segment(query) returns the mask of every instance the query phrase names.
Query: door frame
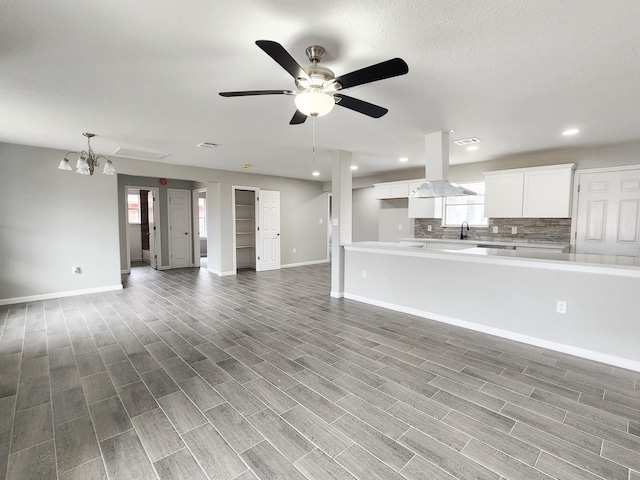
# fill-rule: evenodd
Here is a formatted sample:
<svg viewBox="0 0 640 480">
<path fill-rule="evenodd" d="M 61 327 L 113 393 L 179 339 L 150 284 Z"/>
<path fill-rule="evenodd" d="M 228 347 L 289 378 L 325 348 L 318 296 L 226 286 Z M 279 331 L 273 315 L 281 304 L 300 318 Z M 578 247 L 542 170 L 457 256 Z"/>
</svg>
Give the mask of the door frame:
<svg viewBox="0 0 640 480">
<path fill-rule="evenodd" d="M 192 208 L 192 191 L 188 189 L 167 188 L 168 223 L 169 245 L 169 268 L 184 268 L 182 267 L 175 267 L 171 264 L 172 254 L 172 242 L 171 238 L 172 236 L 171 229 L 172 225 L 171 210 L 171 196 L 172 192 L 185 192 L 188 194 L 189 198 L 186 203 L 188 211 L 186 215 L 187 219 L 188 236 L 190 236 L 187 243 L 188 245 L 189 251 L 188 255 L 189 259 L 187 268 L 194 266 L 193 258 L 193 228 L 192 221 L 193 223 Z"/>
<path fill-rule="evenodd" d="M 120 273 L 127 274 L 131 273 L 130 235 L 129 231 L 128 214 L 128 193 L 129 189 L 134 189 L 152 191 L 156 199 L 154 207 L 154 211 L 156 231 L 156 240 L 155 244 L 158 270 L 160 270 L 161 260 L 161 243 L 160 212 L 159 191 L 159 187 L 153 187 L 133 185 L 125 185 L 124 190 L 124 208 L 123 217 L 125 224 L 126 263 L 126 268 Z"/>
<path fill-rule="evenodd" d="M 192 221 L 194 233 L 193 238 L 193 266 L 198 269 L 201 265 L 200 243 L 199 220 L 199 194 L 203 192 L 205 193 L 205 200 L 207 193 L 207 188 L 198 188 L 192 190 Z M 207 251 L 208 253 L 208 235 L 207 238 Z M 194 235 L 196 231 L 199 235 Z"/>
<path fill-rule="evenodd" d="M 256 187 L 232 185 L 232 193 L 231 198 L 232 202 L 232 261 L 233 259 L 232 268 L 233 274 L 237 274 L 237 257 L 236 225 L 236 190 L 246 190 L 253 191 L 256 198 L 254 203 L 255 203 L 254 221 L 255 223 L 254 228 L 256 228 L 258 220 L 259 206 L 257 199 L 258 199 L 260 192 L 260 187 Z M 255 262 L 257 262 L 257 235 L 254 234 L 255 252 Z"/>
<path fill-rule="evenodd" d="M 575 253 L 576 249 L 577 237 L 578 215 L 579 195 L 580 195 L 579 188 L 581 180 L 581 175 L 585 174 L 602 173 L 610 173 L 631 170 L 636 170 L 640 169 L 640 164 L 630 165 L 594 168 L 588 169 L 577 169 L 574 173 L 572 204 L 571 231 L 570 243 L 571 245 L 571 252 Z"/>
</svg>

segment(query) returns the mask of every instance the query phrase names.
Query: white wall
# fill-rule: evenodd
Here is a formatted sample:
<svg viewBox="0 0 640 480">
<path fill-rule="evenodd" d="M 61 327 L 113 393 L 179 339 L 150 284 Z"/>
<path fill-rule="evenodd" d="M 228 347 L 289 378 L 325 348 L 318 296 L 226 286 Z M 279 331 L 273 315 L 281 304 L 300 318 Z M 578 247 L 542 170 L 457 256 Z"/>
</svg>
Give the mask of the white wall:
<svg viewBox="0 0 640 480">
<path fill-rule="evenodd" d="M 98 173 L 91 177 L 56 169 L 65 152 L 55 150 L 0 143 L 0 257 L 0 303 L 13 303 L 24 300 L 57 296 L 62 293 L 121 288 L 118 233 L 118 206 L 116 177 Z M 82 274 L 72 274 L 72 266 L 81 266 Z"/>
</svg>

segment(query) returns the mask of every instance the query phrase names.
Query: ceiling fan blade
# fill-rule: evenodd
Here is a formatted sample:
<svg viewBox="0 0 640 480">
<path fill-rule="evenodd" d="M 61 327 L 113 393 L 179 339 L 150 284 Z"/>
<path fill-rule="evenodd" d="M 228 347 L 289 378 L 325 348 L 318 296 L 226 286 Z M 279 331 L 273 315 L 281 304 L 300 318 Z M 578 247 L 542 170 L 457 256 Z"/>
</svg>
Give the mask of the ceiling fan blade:
<svg viewBox="0 0 640 480">
<path fill-rule="evenodd" d="M 219 95 L 226 97 L 248 96 L 265 95 L 276 95 L 280 94 L 291 95 L 295 94 L 295 92 L 288 90 L 259 90 L 255 91 L 240 91 L 224 92 L 220 92 Z"/>
<path fill-rule="evenodd" d="M 390 78 L 408 73 L 408 65 L 401 58 L 395 58 L 390 60 L 383 62 L 337 77 L 334 81 L 339 83 L 343 89 L 355 86 Z"/>
<path fill-rule="evenodd" d="M 292 125 L 301 124 L 305 122 L 307 118 L 307 116 L 299 111 L 297 109 L 291 120 L 289 123 Z"/>
<path fill-rule="evenodd" d="M 284 48 L 283 46 L 276 42 L 267 40 L 259 40 L 254 42 L 266 53 L 287 71 L 294 79 L 301 78 L 308 79 L 308 76 L 303 69 Z"/>
<path fill-rule="evenodd" d="M 356 111 L 374 118 L 380 118 L 388 112 L 388 109 L 379 106 L 374 104 L 341 94 L 334 94 L 334 97 L 339 100 L 335 104 Z"/>
</svg>

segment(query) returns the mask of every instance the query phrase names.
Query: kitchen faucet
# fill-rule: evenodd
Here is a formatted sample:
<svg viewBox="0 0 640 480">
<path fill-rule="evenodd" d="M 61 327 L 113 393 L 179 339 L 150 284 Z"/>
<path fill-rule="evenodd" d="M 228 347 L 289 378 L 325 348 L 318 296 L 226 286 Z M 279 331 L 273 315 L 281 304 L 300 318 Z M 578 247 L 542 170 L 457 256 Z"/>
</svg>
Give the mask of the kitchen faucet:
<svg viewBox="0 0 640 480">
<path fill-rule="evenodd" d="M 461 229 L 460 238 L 462 240 L 466 238 L 467 236 L 467 235 L 464 231 L 464 227 L 466 223 L 466 230 L 469 231 L 470 229 L 469 225 L 467 221 L 463 221 L 461 225 Z"/>
</svg>

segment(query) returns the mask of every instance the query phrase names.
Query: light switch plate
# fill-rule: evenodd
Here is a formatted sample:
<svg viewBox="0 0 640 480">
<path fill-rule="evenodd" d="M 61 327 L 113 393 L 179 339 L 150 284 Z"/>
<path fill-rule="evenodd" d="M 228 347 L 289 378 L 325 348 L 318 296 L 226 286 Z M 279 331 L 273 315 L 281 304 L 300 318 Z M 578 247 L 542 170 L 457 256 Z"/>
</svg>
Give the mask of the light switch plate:
<svg viewBox="0 0 640 480">
<path fill-rule="evenodd" d="M 431 232 L 432 230 L 432 225 L 428 225 L 427 227 L 427 231 Z"/>
<path fill-rule="evenodd" d="M 499 232 L 499 227 L 497 226 L 493 226 L 493 230 L 492 230 L 494 234 L 498 234 Z"/>
<path fill-rule="evenodd" d="M 338 226 L 338 219 L 336 218 L 334 218 L 332 222 L 333 227 L 334 226 Z"/>
<path fill-rule="evenodd" d="M 512 227 L 511 231 L 512 235 L 516 235 L 518 232 L 518 227 Z"/>
</svg>

